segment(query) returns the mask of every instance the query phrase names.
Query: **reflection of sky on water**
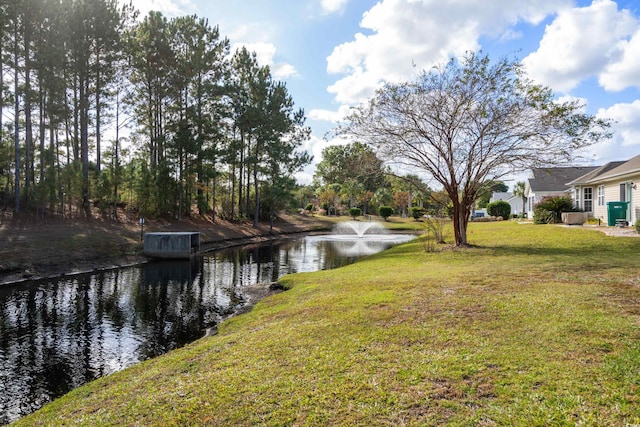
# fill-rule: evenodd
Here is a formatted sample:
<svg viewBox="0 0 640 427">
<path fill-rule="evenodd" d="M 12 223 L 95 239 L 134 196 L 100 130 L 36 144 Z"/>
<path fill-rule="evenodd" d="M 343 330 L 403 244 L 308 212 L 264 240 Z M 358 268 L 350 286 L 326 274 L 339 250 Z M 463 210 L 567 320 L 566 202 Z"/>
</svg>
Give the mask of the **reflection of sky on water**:
<svg viewBox="0 0 640 427">
<path fill-rule="evenodd" d="M 244 304 L 243 289 L 248 285 L 273 282 L 285 274 L 330 269 L 351 263 L 358 257 L 386 248 L 397 241 L 390 241 L 388 235 L 359 238 L 331 235 L 308 237 L 260 247 L 242 248 L 218 252 L 191 261 L 166 261 L 66 278 L 38 281 L 0 287 L 0 424 L 5 424 L 34 411 L 53 399 L 85 383 L 186 344 L 202 336 L 205 328 L 213 326 Z M 404 240 L 412 237 L 400 236 Z"/>
<path fill-rule="evenodd" d="M 397 244 L 409 241 L 415 237 L 411 235 L 388 234 L 380 235 L 366 234 L 361 238 L 353 234 L 347 235 L 331 234 L 327 235 L 308 236 L 304 239 L 283 243 L 281 247 L 285 255 L 281 260 L 280 267 L 290 273 L 316 271 L 335 268 L 351 263 L 361 257 L 379 252 Z"/>
</svg>

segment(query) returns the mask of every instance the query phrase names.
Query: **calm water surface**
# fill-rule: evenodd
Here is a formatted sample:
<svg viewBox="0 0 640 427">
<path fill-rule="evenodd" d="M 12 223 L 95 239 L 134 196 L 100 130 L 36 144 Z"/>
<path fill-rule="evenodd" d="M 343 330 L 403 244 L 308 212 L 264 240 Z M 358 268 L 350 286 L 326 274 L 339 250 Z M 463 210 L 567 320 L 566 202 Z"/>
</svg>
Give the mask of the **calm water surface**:
<svg viewBox="0 0 640 427">
<path fill-rule="evenodd" d="M 203 336 L 205 329 L 215 325 L 244 305 L 243 291 L 250 285 L 275 281 L 285 274 L 335 268 L 352 262 L 359 257 L 382 250 L 399 241 L 387 236 L 370 239 L 356 239 L 334 236 L 309 236 L 278 244 L 221 251 L 206 255 L 193 261 L 168 261 L 54 280 L 38 281 L 0 288 L 0 424 L 5 424 L 36 410 L 48 402 L 83 384 L 184 345 Z M 395 236 L 402 240 L 409 240 L 409 236 Z"/>
</svg>

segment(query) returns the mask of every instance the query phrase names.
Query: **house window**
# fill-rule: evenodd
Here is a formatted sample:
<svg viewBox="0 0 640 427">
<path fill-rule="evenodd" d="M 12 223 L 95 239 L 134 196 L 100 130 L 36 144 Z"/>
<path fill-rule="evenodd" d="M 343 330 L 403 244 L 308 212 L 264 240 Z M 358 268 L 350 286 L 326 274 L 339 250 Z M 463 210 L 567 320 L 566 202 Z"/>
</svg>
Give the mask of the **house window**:
<svg viewBox="0 0 640 427">
<path fill-rule="evenodd" d="M 585 187 L 583 190 L 583 207 L 584 211 L 588 212 L 592 212 L 593 210 L 593 192 L 591 187 Z"/>
<path fill-rule="evenodd" d="M 620 184 L 620 201 L 626 201 L 626 185 L 627 184 L 624 183 Z"/>
<path fill-rule="evenodd" d="M 605 204 L 605 198 L 604 185 L 600 185 L 597 189 L 598 195 L 597 193 L 598 201 L 598 206 L 604 206 Z"/>
</svg>

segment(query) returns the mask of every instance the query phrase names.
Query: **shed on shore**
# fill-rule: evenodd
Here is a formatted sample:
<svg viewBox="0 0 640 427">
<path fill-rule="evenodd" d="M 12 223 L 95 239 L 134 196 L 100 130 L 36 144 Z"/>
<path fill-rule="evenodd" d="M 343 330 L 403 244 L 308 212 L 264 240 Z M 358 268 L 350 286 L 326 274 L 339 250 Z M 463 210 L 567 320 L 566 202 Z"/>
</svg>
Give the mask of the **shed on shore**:
<svg viewBox="0 0 640 427">
<path fill-rule="evenodd" d="M 188 258 L 200 252 L 200 232 L 151 232 L 144 235 L 143 251 L 145 255 L 157 258 L 183 258 Z"/>
</svg>

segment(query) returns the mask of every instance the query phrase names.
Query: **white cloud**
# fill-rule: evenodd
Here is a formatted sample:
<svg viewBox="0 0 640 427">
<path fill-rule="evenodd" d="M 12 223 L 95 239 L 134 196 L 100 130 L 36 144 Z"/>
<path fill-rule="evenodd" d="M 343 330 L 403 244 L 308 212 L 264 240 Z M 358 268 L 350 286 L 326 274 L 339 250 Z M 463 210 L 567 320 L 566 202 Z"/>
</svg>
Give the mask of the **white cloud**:
<svg viewBox="0 0 640 427">
<path fill-rule="evenodd" d="M 606 71 L 600 79 L 602 84 L 619 90 L 621 86 L 617 78 L 624 77 L 627 81 L 632 80 L 639 81 L 638 77 L 629 75 L 640 69 L 632 55 L 640 50 L 640 40 L 636 40 L 632 43 L 627 43 L 625 39 L 638 30 L 638 20 L 627 10 L 618 11 L 617 4 L 611 0 L 594 0 L 589 7 L 565 9 L 560 12 L 554 22 L 547 26 L 538 50 L 524 59 L 523 63 L 531 77 L 557 91 L 567 92 L 574 88 L 583 80 Z"/>
<path fill-rule="evenodd" d="M 369 97 L 382 81 L 396 81 L 411 78 L 415 73 L 415 68 L 424 69 L 445 61 L 452 56 L 458 56 L 479 48 L 479 37 L 484 35 L 503 40 L 519 37 L 519 33 L 513 31 L 512 26 L 521 21 L 537 24 L 548 15 L 569 4 L 572 0 L 514 0 L 507 3 L 501 0 L 488 0 L 481 2 L 474 0 L 462 0 L 454 2 L 439 2 L 408 0 L 382 0 L 362 16 L 361 27 L 372 32 L 369 36 L 362 33 L 356 34 L 354 40 L 337 46 L 327 59 L 327 69 L 329 73 L 347 74 L 330 87 L 329 91 L 335 94 L 336 100 L 342 103 L 358 103 Z"/>
<path fill-rule="evenodd" d="M 277 63 L 272 65 L 272 70 L 273 76 L 277 79 L 282 80 L 287 78 L 299 76 L 299 73 L 293 65 L 286 63 Z"/>
<path fill-rule="evenodd" d="M 600 109 L 597 114 L 597 117 L 606 118 L 610 118 L 613 122 L 612 127 L 615 132 L 614 138 L 614 142 L 626 147 L 633 145 L 640 145 L 640 100 L 635 100 L 633 103 L 626 103 L 616 104 L 606 109 Z"/>
<path fill-rule="evenodd" d="M 324 14 L 331 14 L 333 13 L 342 12 L 349 0 L 321 0 L 321 6 Z"/>
<path fill-rule="evenodd" d="M 337 111 L 326 110 L 318 109 L 313 109 L 309 111 L 308 115 L 308 119 L 322 121 L 333 123 L 337 123 L 341 121 L 350 113 L 351 109 L 348 105 L 341 105 Z"/>
<path fill-rule="evenodd" d="M 592 159 L 593 164 L 600 165 L 610 161 L 626 160 L 640 153 L 640 99 L 630 103 L 623 103 L 615 104 L 607 108 L 600 108 L 595 116 L 599 118 L 612 120 L 612 127 L 613 135 L 611 139 L 603 141 L 597 144 L 587 148 L 582 151 L 582 155 Z"/>
<path fill-rule="evenodd" d="M 290 64 L 279 62 L 275 62 L 276 52 L 276 47 L 272 43 L 262 42 L 258 42 L 254 43 L 242 43 L 234 44 L 231 50 L 234 51 L 242 46 L 245 46 L 249 52 L 255 52 L 259 65 L 264 66 L 266 65 L 270 67 L 273 77 L 279 80 L 291 77 L 298 76 L 298 73 L 294 66 Z"/>
<path fill-rule="evenodd" d="M 640 56 L 640 29 L 638 29 L 630 40 L 622 40 L 618 42 L 617 48 L 621 53 L 618 61 L 607 65 L 600 76 L 599 81 L 602 86 L 607 90 L 612 91 L 619 91 L 631 86 L 640 87 L 640 61 L 637 60 Z"/>
<path fill-rule="evenodd" d="M 339 80 L 334 84 L 327 88 L 328 92 L 335 94 L 335 100 L 340 103 L 346 104 L 350 104 L 363 101 L 371 97 L 382 84 L 382 79 L 374 72 L 368 72 L 359 68 L 351 74 Z"/>
<path fill-rule="evenodd" d="M 135 8 L 140 11 L 140 19 L 143 19 L 147 15 L 149 11 L 159 11 L 168 17 L 175 17 L 195 13 L 196 8 L 194 4 L 191 0 L 137 0 L 133 3 Z M 120 0 L 121 4 L 124 0 Z"/>
</svg>

